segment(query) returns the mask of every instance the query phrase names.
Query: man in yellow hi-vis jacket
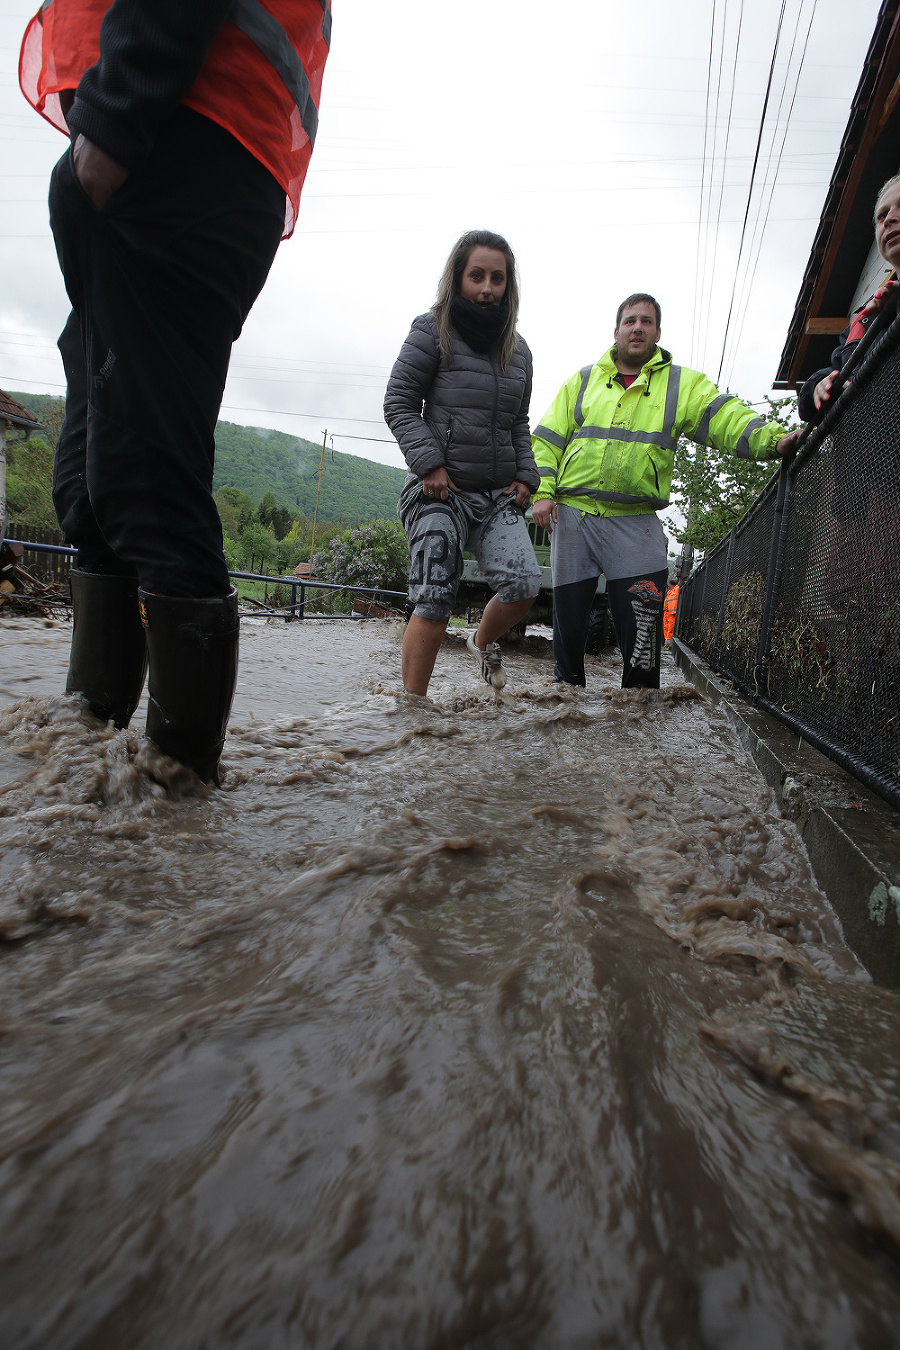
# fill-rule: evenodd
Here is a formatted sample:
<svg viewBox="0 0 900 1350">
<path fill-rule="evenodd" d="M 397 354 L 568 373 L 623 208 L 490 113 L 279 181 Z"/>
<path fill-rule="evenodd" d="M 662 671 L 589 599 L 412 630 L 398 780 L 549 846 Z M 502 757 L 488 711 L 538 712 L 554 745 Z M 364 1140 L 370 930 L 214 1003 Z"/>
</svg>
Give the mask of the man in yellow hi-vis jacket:
<svg viewBox="0 0 900 1350">
<path fill-rule="evenodd" d="M 652 296 L 636 293 L 620 304 L 614 332 L 615 344 L 606 354 L 568 379 L 534 433 L 533 448 L 542 484 L 534 495 L 534 522 L 551 532 L 551 559 L 553 586 L 555 679 L 584 686 L 584 644 L 598 576 L 605 574 L 609 605 L 624 663 L 622 686 L 659 687 L 662 606 L 667 583 L 666 537 L 655 512 L 667 506 L 679 435 L 754 460 L 777 459 L 793 447 L 797 435 L 757 415 L 736 396 L 721 393 L 704 374 L 673 364 L 671 354 L 659 346 L 660 306 Z"/>
</svg>

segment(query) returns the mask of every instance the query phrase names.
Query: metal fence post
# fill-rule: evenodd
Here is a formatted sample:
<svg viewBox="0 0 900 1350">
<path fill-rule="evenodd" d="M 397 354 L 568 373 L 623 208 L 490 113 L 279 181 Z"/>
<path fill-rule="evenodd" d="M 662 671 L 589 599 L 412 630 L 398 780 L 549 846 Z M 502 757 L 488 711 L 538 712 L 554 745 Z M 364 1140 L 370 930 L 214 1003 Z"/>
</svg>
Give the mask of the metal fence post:
<svg viewBox="0 0 900 1350">
<path fill-rule="evenodd" d="M 705 559 L 702 568 L 703 573 L 702 584 L 700 591 L 700 600 L 698 618 L 698 645 L 701 634 L 703 618 L 705 613 L 705 598 L 709 571 L 707 559 Z"/>
<path fill-rule="evenodd" d="M 721 639 L 724 623 L 725 606 L 730 583 L 736 533 L 736 525 L 733 525 L 730 530 L 723 585 L 722 597 L 720 603 L 717 629 L 712 652 L 713 660 L 709 662 L 718 668 L 719 654 Z"/>
<path fill-rule="evenodd" d="M 783 459 L 780 465 L 766 578 L 766 584 L 754 677 L 758 696 L 767 692 L 767 676 L 768 654 L 776 607 L 780 589 L 783 566 L 784 549 L 790 517 L 793 484 L 792 469 L 794 454 Z"/>
</svg>

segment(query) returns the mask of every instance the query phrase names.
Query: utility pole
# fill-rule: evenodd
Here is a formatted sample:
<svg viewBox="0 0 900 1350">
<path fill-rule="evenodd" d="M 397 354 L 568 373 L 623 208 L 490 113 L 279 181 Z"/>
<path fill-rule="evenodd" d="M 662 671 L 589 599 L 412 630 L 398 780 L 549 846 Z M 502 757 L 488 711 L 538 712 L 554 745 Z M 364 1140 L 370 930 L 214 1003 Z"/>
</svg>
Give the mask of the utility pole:
<svg viewBox="0 0 900 1350">
<path fill-rule="evenodd" d="M 6 421 L 0 418 L 0 547 L 2 547 L 7 523 L 6 500 L 6 470 L 7 466 L 6 451 Z"/>
<path fill-rule="evenodd" d="M 310 571 L 312 572 L 314 553 L 314 547 L 318 508 L 324 462 L 324 457 L 328 433 L 326 428 L 323 437 L 322 449 L 315 507 L 310 549 Z"/>
</svg>

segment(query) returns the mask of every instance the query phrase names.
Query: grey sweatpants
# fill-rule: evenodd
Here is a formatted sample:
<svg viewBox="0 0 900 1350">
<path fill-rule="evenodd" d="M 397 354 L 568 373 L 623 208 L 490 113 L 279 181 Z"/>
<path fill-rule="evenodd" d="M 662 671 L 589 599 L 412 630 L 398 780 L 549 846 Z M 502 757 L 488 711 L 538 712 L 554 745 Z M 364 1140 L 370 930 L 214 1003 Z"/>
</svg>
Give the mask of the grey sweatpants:
<svg viewBox="0 0 900 1350">
<path fill-rule="evenodd" d="M 585 686 L 584 649 L 590 612 L 600 572 L 606 577 L 607 598 L 623 660 L 623 686 L 659 687 L 663 603 L 667 574 L 667 555 L 664 531 L 655 514 L 609 517 L 585 514 L 565 505 L 558 505 L 558 520 L 551 537 L 555 679 Z"/>
<path fill-rule="evenodd" d="M 604 574 L 607 582 L 661 570 L 667 566 L 666 538 L 660 521 L 654 513 L 636 515 L 603 517 L 583 512 L 560 503 L 557 507 L 558 520 L 551 533 L 551 567 L 554 588 Z"/>
<path fill-rule="evenodd" d="M 409 549 L 409 597 L 417 617 L 444 622 L 450 617 L 462 574 L 464 550 L 473 553 L 487 582 L 503 602 L 509 603 L 535 597 L 540 589 L 541 576 L 523 514 L 513 497 L 500 488 L 450 493 L 447 501 L 424 497 L 421 478 L 409 474 L 398 504 L 398 514 L 406 532 Z"/>
</svg>

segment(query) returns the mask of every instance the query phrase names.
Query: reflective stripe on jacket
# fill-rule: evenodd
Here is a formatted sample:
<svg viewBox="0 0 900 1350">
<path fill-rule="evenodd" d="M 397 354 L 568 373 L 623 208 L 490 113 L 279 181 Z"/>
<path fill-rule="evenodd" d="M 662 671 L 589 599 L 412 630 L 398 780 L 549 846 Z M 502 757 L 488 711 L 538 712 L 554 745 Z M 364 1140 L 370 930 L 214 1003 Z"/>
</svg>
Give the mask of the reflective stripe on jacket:
<svg viewBox="0 0 900 1350">
<path fill-rule="evenodd" d="M 585 367 L 565 383 L 533 434 L 533 444 L 541 485 L 534 499 L 551 498 L 590 514 L 624 515 L 654 512 L 668 505 L 675 454 L 679 435 L 756 461 L 777 458 L 776 444 L 786 433 L 784 428 L 757 415 L 736 396 L 721 393 L 704 374 L 672 364 L 670 353 L 658 347 L 627 390 L 617 380 L 612 347 L 595 365 Z"/>
<path fill-rule="evenodd" d="M 133 171 L 152 142 L 153 127 L 181 102 L 224 128 L 273 174 L 287 195 L 285 237 L 292 232 L 317 129 L 320 92 L 331 29 L 330 0 L 236 0 L 222 6 L 224 20 L 213 5 L 206 5 L 195 20 L 168 21 L 161 5 L 137 27 L 137 17 L 120 8 L 115 15 L 108 57 L 100 51 L 101 26 L 111 0 L 47 0 L 26 29 L 20 54 L 19 79 L 25 97 L 39 113 L 65 134 L 70 132 L 60 104 L 60 92 L 76 89 L 84 73 L 91 70 L 94 84 L 102 84 L 102 61 L 127 61 L 139 50 L 140 58 L 107 82 L 113 96 L 90 110 L 92 125 L 107 126 L 108 143 L 93 135 L 100 147 Z M 176 85 L 185 70 L 188 74 L 180 89 Z M 133 50 L 122 38 L 133 38 Z"/>
</svg>

